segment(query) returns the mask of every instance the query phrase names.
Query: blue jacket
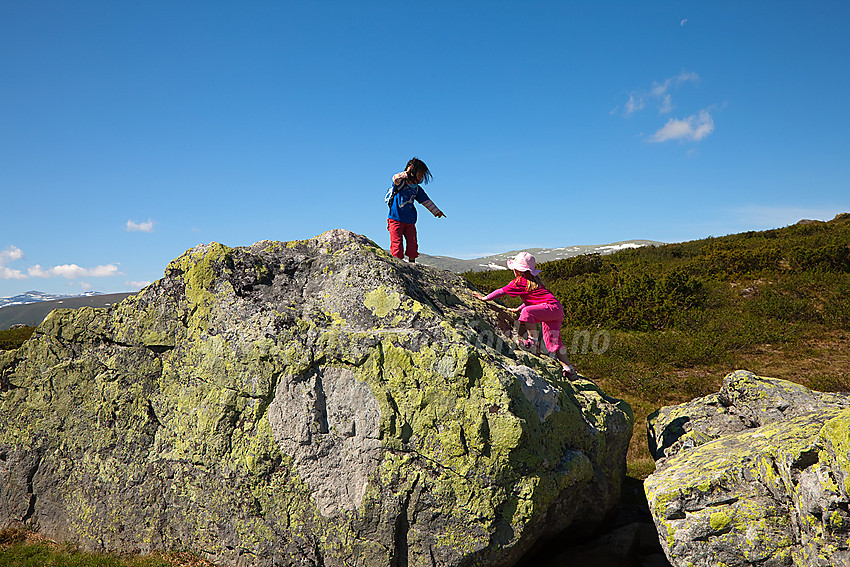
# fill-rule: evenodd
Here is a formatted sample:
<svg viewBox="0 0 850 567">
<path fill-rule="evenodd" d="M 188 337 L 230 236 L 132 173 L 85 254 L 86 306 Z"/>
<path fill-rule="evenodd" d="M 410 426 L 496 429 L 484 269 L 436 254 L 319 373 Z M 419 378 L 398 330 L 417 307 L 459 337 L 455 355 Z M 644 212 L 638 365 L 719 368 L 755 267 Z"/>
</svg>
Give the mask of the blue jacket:
<svg viewBox="0 0 850 567">
<path fill-rule="evenodd" d="M 404 223 L 414 224 L 417 219 L 417 212 L 413 202 L 416 201 L 422 204 L 430 200 L 425 191 L 417 184 L 411 185 L 403 181 L 399 187 L 393 186 L 389 190 L 384 200 L 389 206 L 389 211 L 388 218 Z"/>
</svg>

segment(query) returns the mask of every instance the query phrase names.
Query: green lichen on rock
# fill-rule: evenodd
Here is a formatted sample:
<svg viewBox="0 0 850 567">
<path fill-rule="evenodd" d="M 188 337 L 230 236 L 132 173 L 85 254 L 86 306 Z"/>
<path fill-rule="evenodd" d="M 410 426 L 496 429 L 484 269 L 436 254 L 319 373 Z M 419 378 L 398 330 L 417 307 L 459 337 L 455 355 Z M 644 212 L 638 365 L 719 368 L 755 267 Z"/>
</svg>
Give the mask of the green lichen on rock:
<svg viewBox="0 0 850 567">
<path fill-rule="evenodd" d="M 0 466 L 9 480 L 0 486 L 0 523 L 23 520 L 53 538 L 111 550 L 193 549 L 228 564 L 381 565 L 511 565 L 541 537 L 593 528 L 617 505 L 632 421 L 629 405 L 607 396 L 586 380 L 561 381 L 556 362 L 515 351 L 506 333 L 510 323 L 504 310 L 475 301 L 467 282 L 449 273 L 398 262 L 365 238 L 345 231 L 330 231 L 313 239 L 288 243 L 260 242 L 250 247 L 197 246 L 169 264 L 164 278 L 107 310 L 54 311 L 19 350 L 0 354 Z"/>
<path fill-rule="evenodd" d="M 712 530 L 717 531 L 721 531 L 731 524 L 731 519 L 726 512 L 721 511 L 719 512 L 715 512 L 710 515 L 710 526 Z"/>
<path fill-rule="evenodd" d="M 838 489 L 836 481 L 840 482 L 844 497 L 850 494 L 850 409 L 835 418 L 828 421 L 820 433 L 820 441 L 823 448 L 820 456 L 822 460 L 830 459 L 834 460 L 835 468 L 840 473 L 828 478 L 834 482 L 828 487 Z"/>
<path fill-rule="evenodd" d="M 392 312 L 401 306 L 401 298 L 399 294 L 395 292 L 388 292 L 384 287 L 380 287 L 365 294 L 364 301 L 364 305 L 370 309 L 377 317 L 382 318 L 386 317 Z"/>
<path fill-rule="evenodd" d="M 676 449 L 672 455 L 659 458 L 656 471 L 644 482 L 648 501 L 668 557 L 673 566 L 723 564 L 742 567 L 752 565 L 845 565 L 850 558 L 847 491 L 841 488 L 847 475 L 847 425 L 850 415 L 847 399 L 834 394 L 820 394 L 774 379 L 765 379 L 740 371 L 727 377 L 721 397 L 727 414 L 745 417 L 740 425 L 699 445 L 666 443 Z M 686 430 L 707 429 L 716 413 L 715 398 L 707 397 L 676 408 L 665 408 L 656 416 L 658 431 L 673 431 L 664 419 L 680 420 Z M 786 417 L 777 416 L 768 408 L 781 409 Z M 746 397 L 729 395 L 733 391 L 749 393 Z M 763 425 L 749 418 L 761 414 Z"/>
</svg>

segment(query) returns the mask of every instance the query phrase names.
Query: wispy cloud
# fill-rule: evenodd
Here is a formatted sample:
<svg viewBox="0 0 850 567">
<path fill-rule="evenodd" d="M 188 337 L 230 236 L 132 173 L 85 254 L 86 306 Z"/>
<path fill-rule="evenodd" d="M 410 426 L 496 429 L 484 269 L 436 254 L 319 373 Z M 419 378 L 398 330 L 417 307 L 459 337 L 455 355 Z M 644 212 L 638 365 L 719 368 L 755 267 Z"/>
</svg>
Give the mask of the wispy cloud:
<svg viewBox="0 0 850 567">
<path fill-rule="evenodd" d="M 23 257 L 23 252 L 18 248 L 14 246 L 9 246 L 0 252 L 0 279 L 26 279 L 27 276 L 19 270 L 9 268 L 5 265 L 7 262 L 17 260 Z"/>
<path fill-rule="evenodd" d="M 694 72 L 689 72 L 683 71 L 678 75 L 668 78 L 661 82 L 654 82 L 651 88 L 647 91 L 634 91 L 629 94 L 629 98 L 623 107 L 623 112 L 626 116 L 630 116 L 635 113 L 643 109 L 650 103 L 656 103 L 658 108 L 659 114 L 667 114 L 673 111 L 672 95 L 670 93 L 671 89 L 684 83 L 699 81 L 699 76 Z"/>
<path fill-rule="evenodd" d="M 119 275 L 118 267 L 114 264 L 101 265 L 93 268 L 84 268 L 74 264 L 70 264 L 58 265 L 44 270 L 40 265 L 36 264 L 28 269 L 27 273 L 31 277 L 45 278 L 60 277 L 68 279 L 77 279 L 85 277 L 107 277 Z"/>
<path fill-rule="evenodd" d="M 129 281 L 125 281 L 125 285 L 129 288 L 141 289 L 151 284 L 151 281 L 135 281 L 131 280 Z"/>
<path fill-rule="evenodd" d="M 654 83 L 651 91 L 653 95 L 659 96 L 664 94 L 673 86 L 677 86 L 683 83 L 690 82 L 699 82 L 699 76 L 694 72 L 688 72 L 682 71 L 679 75 L 667 79 L 661 83 Z"/>
<path fill-rule="evenodd" d="M 129 218 L 126 224 L 126 230 L 129 232 L 153 232 L 154 222 L 150 218 L 146 221 L 137 223 L 130 219 Z"/>
<path fill-rule="evenodd" d="M 671 118 L 666 124 L 648 139 L 649 142 L 658 143 L 672 140 L 689 141 L 698 141 L 703 139 L 714 131 L 714 122 L 712 117 L 708 110 L 701 110 L 698 114 L 682 119 L 675 119 Z"/>
<path fill-rule="evenodd" d="M 624 109 L 625 115 L 630 115 L 636 112 L 641 110 L 645 107 L 645 103 L 642 96 L 634 94 L 630 94 L 629 100 L 625 104 Z"/>
<path fill-rule="evenodd" d="M 622 114 L 628 117 L 642 110 L 651 104 L 656 107 L 660 116 L 672 113 L 675 108 L 672 91 L 680 85 L 687 83 L 697 83 L 700 79 L 697 73 L 689 71 L 683 71 L 677 75 L 670 77 L 660 82 L 654 82 L 649 90 L 630 93 L 627 101 L 623 106 Z M 671 118 L 653 134 L 644 140 L 653 143 L 659 143 L 676 140 L 681 141 L 701 141 L 714 131 L 715 126 L 711 111 L 717 109 L 719 105 L 713 104 L 685 118 Z M 619 106 L 610 113 L 619 113 Z"/>
</svg>

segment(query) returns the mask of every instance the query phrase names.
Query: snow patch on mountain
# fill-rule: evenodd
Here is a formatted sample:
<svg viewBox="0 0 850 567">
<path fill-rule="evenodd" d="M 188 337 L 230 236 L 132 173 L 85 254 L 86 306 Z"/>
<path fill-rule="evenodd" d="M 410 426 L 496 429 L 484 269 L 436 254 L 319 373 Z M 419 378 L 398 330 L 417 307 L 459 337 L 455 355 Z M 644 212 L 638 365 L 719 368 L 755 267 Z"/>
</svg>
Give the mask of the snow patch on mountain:
<svg viewBox="0 0 850 567">
<path fill-rule="evenodd" d="M 67 295 L 46 293 L 34 290 L 30 290 L 21 294 L 9 297 L 4 297 L 0 298 L 0 308 L 13 305 L 21 305 L 49 301 L 61 300 L 74 297 L 89 297 L 103 294 L 100 292 L 90 291 L 80 294 Z"/>
</svg>

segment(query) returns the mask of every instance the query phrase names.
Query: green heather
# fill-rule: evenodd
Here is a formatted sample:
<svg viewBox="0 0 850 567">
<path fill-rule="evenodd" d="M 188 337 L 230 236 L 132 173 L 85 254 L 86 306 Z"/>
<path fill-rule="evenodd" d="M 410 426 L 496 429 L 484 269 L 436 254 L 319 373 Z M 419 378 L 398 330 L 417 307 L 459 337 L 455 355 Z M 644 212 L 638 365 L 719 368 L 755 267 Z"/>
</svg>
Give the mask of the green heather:
<svg viewBox="0 0 850 567">
<path fill-rule="evenodd" d="M 629 402 L 635 413 L 635 429 L 629 453 L 629 474 L 643 477 L 655 468 L 646 446 L 645 417 L 660 406 L 676 404 L 717 391 L 724 374 L 743 367 L 760 374 L 790 380 L 820 391 L 850 391 L 850 227 L 850 214 L 843 214 L 828 222 L 800 223 L 784 228 L 622 251 L 608 256 L 588 255 L 541 264 L 544 280 L 565 306 L 564 341 L 573 351 L 571 358 L 583 375 L 594 377 L 605 392 Z M 506 284 L 513 275 L 506 271 L 464 273 L 469 281 L 485 292 Z M 608 349 L 594 348 L 588 340 L 604 331 L 611 337 Z"/>
<path fill-rule="evenodd" d="M 0 350 L 10 350 L 18 348 L 22 343 L 31 337 L 36 327 L 20 327 L 15 329 L 0 330 Z"/>
</svg>

